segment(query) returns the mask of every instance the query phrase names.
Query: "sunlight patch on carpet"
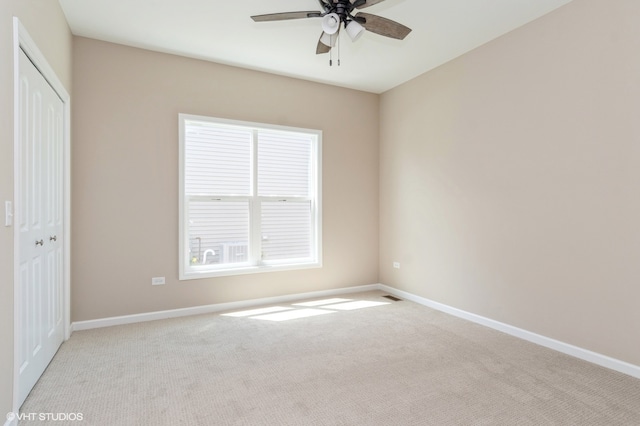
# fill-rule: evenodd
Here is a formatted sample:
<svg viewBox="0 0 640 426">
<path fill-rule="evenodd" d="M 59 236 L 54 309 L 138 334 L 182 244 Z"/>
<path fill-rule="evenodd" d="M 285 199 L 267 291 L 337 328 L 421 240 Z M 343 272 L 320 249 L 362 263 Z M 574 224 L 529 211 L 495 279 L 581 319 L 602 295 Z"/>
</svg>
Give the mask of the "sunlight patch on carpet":
<svg viewBox="0 0 640 426">
<path fill-rule="evenodd" d="M 242 317 L 246 317 L 277 312 L 292 310 L 293 308 L 290 307 L 275 306 L 271 307 L 263 308 L 241 311 L 231 313 L 223 314 L 221 316 Z"/>
<path fill-rule="evenodd" d="M 385 302 L 367 301 L 361 300 L 363 301 L 354 301 L 345 303 L 337 304 L 326 306 L 323 307 L 327 309 L 344 310 L 353 310 L 384 305 L 390 304 L 389 302 Z"/>
<path fill-rule="evenodd" d="M 300 303 L 296 303 L 292 304 L 295 306 L 299 306 L 312 307 L 324 305 L 334 304 L 342 302 L 348 302 L 352 300 L 353 299 L 334 298 L 330 298 L 332 299 L 326 299 Z"/>
<path fill-rule="evenodd" d="M 305 309 L 300 309 L 270 314 L 258 316 L 250 317 L 254 319 L 273 321 L 284 321 L 327 314 L 335 313 L 335 311 L 324 310 L 309 308 Z"/>
<path fill-rule="evenodd" d="M 262 308 L 246 310 L 223 314 L 223 316 L 256 319 L 270 321 L 285 321 L 316 316 L 343 311 L 348 311 L 385 305 L 389 305 L 391 302 L 385 302 L 365 300 L 358 300 L 343 298 L 330 298 L 326 299 L 304 302 L 294 303 L 289 306 L 274 306 Z"/>
</svg>

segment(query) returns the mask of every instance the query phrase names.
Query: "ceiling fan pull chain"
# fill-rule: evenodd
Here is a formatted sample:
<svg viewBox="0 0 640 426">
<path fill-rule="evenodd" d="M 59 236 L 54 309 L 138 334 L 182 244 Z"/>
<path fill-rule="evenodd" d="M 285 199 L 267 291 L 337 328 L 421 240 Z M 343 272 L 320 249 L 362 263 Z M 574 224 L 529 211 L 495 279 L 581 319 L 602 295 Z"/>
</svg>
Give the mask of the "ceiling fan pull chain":
<svg viewBox="0 0 640 426">
<path fill-rule="evenodd" d="M 340 43 L 341 45 L 339 34 L 338 32 L 337 44 L 338 50 L 337 55 L 338 53 L 338 57 L 337 61 L 339 67 L 340 65 Z"/>
<path fill-rule="evenodd" d="M 329 52 L 330 56 L 330 58 L 329 63 L 331 67 L 333 64 L 333 48 L 330 48 Z"/>
</svg>

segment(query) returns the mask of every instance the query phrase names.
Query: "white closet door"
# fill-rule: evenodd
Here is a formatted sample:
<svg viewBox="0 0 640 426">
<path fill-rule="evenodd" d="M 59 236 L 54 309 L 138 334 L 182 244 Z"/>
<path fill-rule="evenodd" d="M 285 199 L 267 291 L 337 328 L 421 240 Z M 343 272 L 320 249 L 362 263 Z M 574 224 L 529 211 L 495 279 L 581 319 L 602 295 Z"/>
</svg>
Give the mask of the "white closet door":
<svg viewBox="0 0 640 426">
<path fill-rule="evenodd" d="M 64 335 L 63 318 L 63 132 L 64 105 L 57 94 L 22 51 L 20 55 L 19 130 L 20 140 L 18 188 L 16 199 L 18 205 L 16 225 L 19 233 L 19 290 L 16 307 L 19 311 L 19 403 L 22 404 L 62 343 Z"/>
</svg>

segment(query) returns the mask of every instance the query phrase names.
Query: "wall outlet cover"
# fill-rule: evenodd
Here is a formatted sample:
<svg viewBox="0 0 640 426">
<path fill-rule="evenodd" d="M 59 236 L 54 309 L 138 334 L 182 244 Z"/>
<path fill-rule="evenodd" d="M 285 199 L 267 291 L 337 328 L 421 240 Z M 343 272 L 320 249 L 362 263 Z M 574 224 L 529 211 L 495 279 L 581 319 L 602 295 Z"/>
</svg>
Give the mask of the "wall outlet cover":
<svg viewBox="0 0 640 426">
<path fill-rule="evenodd" d="M 165 283 L 165 277 L 153 277 L 151 281 L 151 284 L 154 285 L 164 285 Z"/>
</svg>

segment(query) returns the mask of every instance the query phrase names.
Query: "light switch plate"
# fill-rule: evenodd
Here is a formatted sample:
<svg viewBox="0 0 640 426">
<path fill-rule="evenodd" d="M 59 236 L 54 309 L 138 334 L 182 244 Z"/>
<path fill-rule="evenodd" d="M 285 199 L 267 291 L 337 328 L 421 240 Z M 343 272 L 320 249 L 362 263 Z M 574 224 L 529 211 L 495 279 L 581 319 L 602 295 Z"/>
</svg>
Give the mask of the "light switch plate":
<svg viewBox="0 0 640 426">
<path fill-rule="evenodd" d="M 13 211 L 12 202 L 10 201 L 5 201 L 5 226 L 8 227 L 13 226 Z"/>
</svg>

